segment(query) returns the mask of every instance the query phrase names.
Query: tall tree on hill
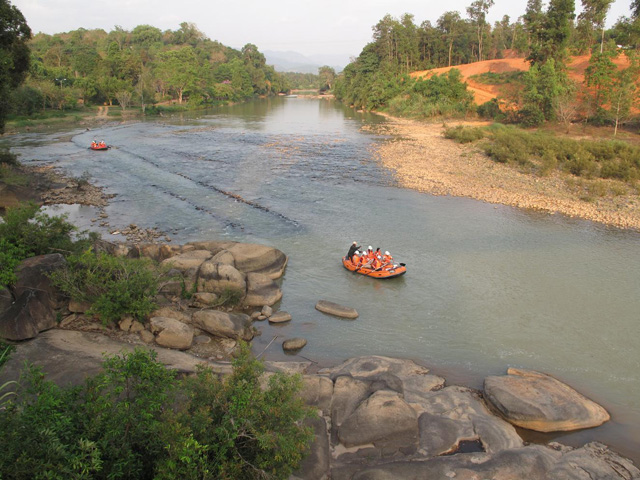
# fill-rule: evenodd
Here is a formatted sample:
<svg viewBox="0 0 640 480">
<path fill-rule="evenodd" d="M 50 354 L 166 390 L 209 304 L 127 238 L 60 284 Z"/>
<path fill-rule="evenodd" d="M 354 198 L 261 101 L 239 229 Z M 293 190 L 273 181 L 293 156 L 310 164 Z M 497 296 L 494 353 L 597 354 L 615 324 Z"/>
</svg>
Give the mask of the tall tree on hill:
<svg viewBox="0 0 640 480">
<path fill-rule="evenodd" d="M 472 23 L 476 26 L 476 30 L 478 45 L 478 61 L 482 61 L 483 57 L 483 40 L 485 32 L 486 22 L 486 16 L 489 10 L 494 4 L 494 0 L 475 0 L 467 9 L 467 13 Z"/>
<path fill-rule="evenodd" d="M 10 106 L 10 101 L 13 91 L 22 83 L 29 68 L 30 61 L 30 51 L 27 43 L 31 36 L 31 32 L 22 13 L 7 0 L 0 0 L 0 134 L 4 133 L 5 122 Z"/>
<path fill-rule="evenodd" d="M 578 32 L 583 41 L 585 47 L 590 48 L 594 42 L 593 35 L 594 30 L 601 30 L 600 53 L 603 54 L 604 38 L 605 24 L 606 14 L 614 0 L 581 0 L 583 9 L 578 16 Z"/>
<path fill-rule="evenodd" d="M 447 11 L 437 21 L 438 28 L 443 31 L 445 40 L 446 40 L 448 47 L 448 65 L 450 68 L 451 64 L 453 45 L 457 35 L 462 28 L 462 21 L 459 12 L 455 11 Z"/>
<path fill-rule="evenodd" d="M 529 57 L 535 50 L 536 52 L 541 48 L 543 41 L 543 32 L 544 28 L 545 14 L 542 9 L 542 0 L 528 0 L 526 10 L 523 16 L 524 27 L 528 37 L 529 51 Z"/>
</svg>

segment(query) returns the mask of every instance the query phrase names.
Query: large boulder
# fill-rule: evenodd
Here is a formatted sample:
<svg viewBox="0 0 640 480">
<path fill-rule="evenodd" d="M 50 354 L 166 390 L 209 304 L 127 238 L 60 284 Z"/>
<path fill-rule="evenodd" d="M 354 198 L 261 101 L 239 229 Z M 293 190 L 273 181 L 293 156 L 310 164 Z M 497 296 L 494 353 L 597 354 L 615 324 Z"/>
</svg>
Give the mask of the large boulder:
<svg viewBox="0 0 640 480">
<path fill-rule="evenodd" d="M 167 306 L 156 309 L 150 315 L 150 317 L 166 317 L 174 319 L 186 324 L 191 324 L 191 316 L 170 306 Z"/>
<path fill-rule="evenodd" d="M 44 295 L 39 295 L 35 290 L 24 290 L 14 303 L 0 315 L 0 338 L 13 341 L 20 341 L 36 337 L 41 332 L 52 328 L 56 326 L 56 317 L 54 311 Z"/>
<path fill-rule="evenodd" d="M 194 333 L 194 329 L 190 326 L 175 319 L 167 317 L 152 317 L 150 320 L 151 331 L 156 335 L 155 340 L 158 345 L 168 348 L 183 350 L 190 348 L 193 342 Z"/>
<path fill-rule="evenodd" d="M 284 253 L 277 249 L 263 245 L 242 243 L 235 243 L 225 249 L 233 255 L 235 262 L 235 267 L 240 271 L 246 273 L 260 273 L 265 275 L 271 279 L 277 279 L 283 275 L 288 259 Z"/>
<path fill-rule="evenodd" d="M 330 412 L 334 386 L 332 381 L 326 377 L 318 375 L 303 375 L 302 379 L 303 385 L 299 395 L 302 398 L 306 405 L 311 405 L 316 407 L 322 411 L 323 415 L 329 415 Z"/>
<path fill-rule="evenodd" d="M 9 289 L 5 287 L 0 288 L 0 315 L 5 311 L 9 309 L 13 302 L 13 297 Z"/>
<path fill-rule="evenodd" d="M 267 305 L 269 306 L 273 305 L 282 298 L 282 292 L 278 285 L 268 276 L 260 273 L 247 273 L 247 293 L 243 302 L 244 306 L 255 307 Z"/>
<path fill-rule="evenodd" d="M 251 321 L 249 316 L 244 314 L 229 313 L 213 310 L 201 310 L 193 314 L 192 319 L 192 324 L 196 327 L 209 333 L 215 336 L 235 339 L 249 341 L 253 338 L 254 334 Z"/>
<path fill-rule="evenodd" d="M 197 288 L 198 292 L 209 292 L 220 293 L 228 288 L 240 290 L 244 293 L 246 290 L 246 282 L 245 275 L 229 264 L 221 263 L 217 263 L 213 258 L 202 263 L 198 272 L 198 279 Z"/>
<path fill-rule="evenodd" d="M 338 430 L 338 436 L 341 442 L 347 447 L 371 444 L 393 451 L 400 448 L 409 449 L 417 446 L 418 434 L 418 423 L 416 413 L 411 406 L 406 403 L 399 393 L 387 390 L 378 390 L 363 402 L 359 406 L 349 417 L 344 420 Z"/>
<path fill-rule="evenodd" d="M 548 375 L 534 371 L 509 368 L 506 376 L 490 376 L 484 380 L 484 392 L 486 400 L 509 422 L 520 427 L 543 432 L 568 431 L 598 426 L 609 420 L 610 416 L 604 408 L 580 394 L 567 385 Z"/>
<path fill-rule="evenodd" d="M 520 447 L 524 444 L 513 426 L 490 412 L 476 391 L 465 387 L 451 386 L 438 391 L 427 393 L 421 398 L 415 398 L 411 404 L 419 415 L 421 453 L 427 456 L 436 456 L 457 450 L 461 441 L 479 441 L 486 452 L 493 453 L 503 450 Z"/>
<path fill-rule="evenodd" d="M 376 377 L 386 373 L 390 373 L 395 375 L 400 378 L 415 376 L 420 376 L 428 374 L 429 369 L 417 364 L 411 360 L 400 359 L 388 357 L 371 355 L 351 358 L 336 367 L 323 369 L 319 373 L 324 374 L 328 374 L 333 380 L 342 375 L 349 375 L 355 378 L 359 378 Z"/>
<path fill-rule="evenodd" d="M 305 420 L 305 426 L 312 427 L 314 434 L 314 439 L 310 447 L 310 451 L 294 474 L 297 477 L 307 480 L 325 480 L 329 471 L 331 459 L 331 455 L 326 421 L 321 417 Z"/>
<path fill-rule="evenodd" d="M 345 375 L 336 378 L 334 384 L 333 397 L 331 405 L 331 423 L 333 432 L 335 435 L 342 424 L 358 407 L 370 394 L 369 383 Z"/>
<path fill-rule="evenodd" d="M 50 278 L 51 273 L 66 268 L 66 260 L 61 254 L 55 253 L 27 258 L 20 263 L 16 270 L 16 275 L 17 279 L 13 289 L 16 298 L 20 297 L 22 293 L 28 290 L 32 290 L 36 292 L 41 302 L 48 304 L 53 308 L 58 308 L 62 306 L 64 301 L 60 291 L 54 285 Z"/>
<path fill-rule="evenodd" d="M 197 270 L 203 262 L 209 259 L 213 256 L 211 252 L 207 250 L 193 250 L 173 256 L 162 261 L 161 264 L 178 270 L 183 273 L 193 269 Z"/>
</svg>

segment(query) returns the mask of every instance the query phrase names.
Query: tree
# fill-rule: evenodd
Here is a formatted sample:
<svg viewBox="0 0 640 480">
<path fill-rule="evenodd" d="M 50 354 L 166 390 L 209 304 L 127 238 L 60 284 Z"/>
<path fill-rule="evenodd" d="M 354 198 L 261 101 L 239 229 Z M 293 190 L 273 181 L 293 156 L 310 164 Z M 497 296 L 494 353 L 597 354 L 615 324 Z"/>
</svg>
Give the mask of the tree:
<svg viewBox="0 0 640 480">
<path fill-rule="evenodd" d="M 174 91 L 177 96 L 179 105 L 183 103 L 183 97 L 185 93 L 195 85 L 195 80 L 198 68 L 196 55 L 192 46 L 184 46 L 178 50 L 174 50 L 160 54 L 160 62 L 156 70 L 159 77 L 163 79 L 169 89 Z"/>
<path fill-rule="evenodd" d="M 123 111 L 129 106 L 131 102 L 132 94 L 130 91 L 126 90 L 123 90 L 116 92 L 116 98 L 121 107 Z"/>
<path fill-rule="evenodd" d="M 472 23 L 476 26 L 476 30 L 478 45 L 478 61 L 482 61 L 483 57 L 483 41 L 486 23 L 486 16 L 489 10 L 494 4 L 494 0 L 475 0 L 467 9 L 467 13 Z"/>
<path fill-rule="evenodd" d="M 318 74 L 320 78 L 321 82 L 320 90 L 322 91 L 327 90 L 331 90 L 333 82 L 336 76 L 335 70 L 331 67 L 325 65 L 319 68 Z"/>
<path fill-rule="evenodd" d="M 616 72 L 612 87 L 611 98 L 611 108 L 615 123 L 614 133 L 616 137 L 619 125 L 627 119 L 631 112 L 632 107 L 638 105 L 640 89 L 638 77 L 640 74 L 640 59 L 637 54 L 630 54 L 630 66 L 622 70 Z"/>
<path fill-rule="evenodd" d="M 459 12 L 455 11 L 450 11 L 445 13 L 438 19 L 437 23 L 438 27 L 444 32 L 444 36 L 448 46 L 448 66 L 451 66 L 451 62 L 453 45 L 459 30 L 462 22 Z"/>
<path fill-rule="evenodd" d="M 601 30 L 600 53 L 603 53 L 605 22 L 607 13 L 614 0 L 581 0 L 583 9 L 578 16 L 578 30 L 582 32 L 582 36 L 586 38 L 587 44 L 587 48 L 593 44 L 593 30 Z"/>
<path fill-rule="evenodd" d="M 604 103 L 608 101 L 611 93 L 611 88 L 613 84 L 617 69 L 612 59 L 618 55 L 614 47 L 599 53 L 596 52 L 592 54 L 589 61 L 589 65 L 585 71 L 585 84 L 594 90 L 593 97 L 596 115 L 600 114 Z"/>
<path fill-rule="evenodd" d="M 4 133 L 5 121 L 9 110 L 12 93 L 23 81 L 29 68 L 30 57 L 29 48 L 27 43 L 31 36 L 31 32 L 22 13 L 7 0 L 0 0 L 0 134 Z"/>
</svg>

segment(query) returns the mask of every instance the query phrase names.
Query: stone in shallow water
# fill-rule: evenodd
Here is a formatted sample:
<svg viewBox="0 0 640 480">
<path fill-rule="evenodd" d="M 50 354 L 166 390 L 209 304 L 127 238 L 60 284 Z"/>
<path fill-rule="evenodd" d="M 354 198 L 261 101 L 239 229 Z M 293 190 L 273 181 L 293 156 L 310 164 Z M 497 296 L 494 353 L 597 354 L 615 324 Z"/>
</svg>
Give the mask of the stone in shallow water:
<svg viewBox="0 0 640 480">
<path fill-rule="evenodd" d="M 509 368 L 506 376 L 489 376 L 484 381 L 485 398 L 505 419 L 516 426 L 542 432 L 568 431 L 598 426 L 609 420 L 610 416 L 604 408 L 585 397 L 567 385 L 554 378 L 542 373 L 528 370 Z"/>
<path fill-rule="evenodd" d="M 317 301 L 317 303 L 315 308 L 321 312 L 326 313 L 343 318 L 355 319 L 359 316 L 356 310 L 352 308 L 339 305 L 335 303 L 323 300 Z"/>
<path fill-rule="evenodd" d="M 283 311 L 279 311 L 268 317 L 269 322 L 272 323 L 283 323 L 291 321 L 292 317 L 288 312 Z"/>
<path fill-rule="evenodd" d="M 307 340 L 303 338 L 291 338 L 293 339 L 288 339 L 283 342 L 282 346 L 283 350 L 288 351 L 293 351 L 298 350 L 302 348 L 307 344 Z"/>
</svg>

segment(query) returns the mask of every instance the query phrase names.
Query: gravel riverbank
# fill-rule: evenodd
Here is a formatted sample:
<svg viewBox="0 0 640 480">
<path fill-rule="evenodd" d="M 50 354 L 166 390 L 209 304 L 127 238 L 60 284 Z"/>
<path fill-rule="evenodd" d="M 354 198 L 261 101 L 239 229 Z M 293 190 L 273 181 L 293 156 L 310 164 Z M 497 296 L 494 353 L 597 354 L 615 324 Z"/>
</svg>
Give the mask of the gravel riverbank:
<svg viewBox="0 0 640 480">
<path fill-rule="evenodd" d="M 394 171 L 398 182 L 403 187 L 436 195 L 447 195 L 468 197 L 487 202 L 562 214 L 572 217 L 577 217 L 622 228 L 640 229 L 640 198 L 637 194 L 599 197 L 584 200 L 585 194 L 576 184 L 575 177 L 558 171 L 545 178 L 522 172 L 513 167 L 495 162 L 473 145 L 461 145 L 443 137 L 444 126 L 440 123 L 428 123 L 389 117 L 382 128 L 396 138 L 380 145 L 377 152 L 383 165 Z"/>
</svg>

